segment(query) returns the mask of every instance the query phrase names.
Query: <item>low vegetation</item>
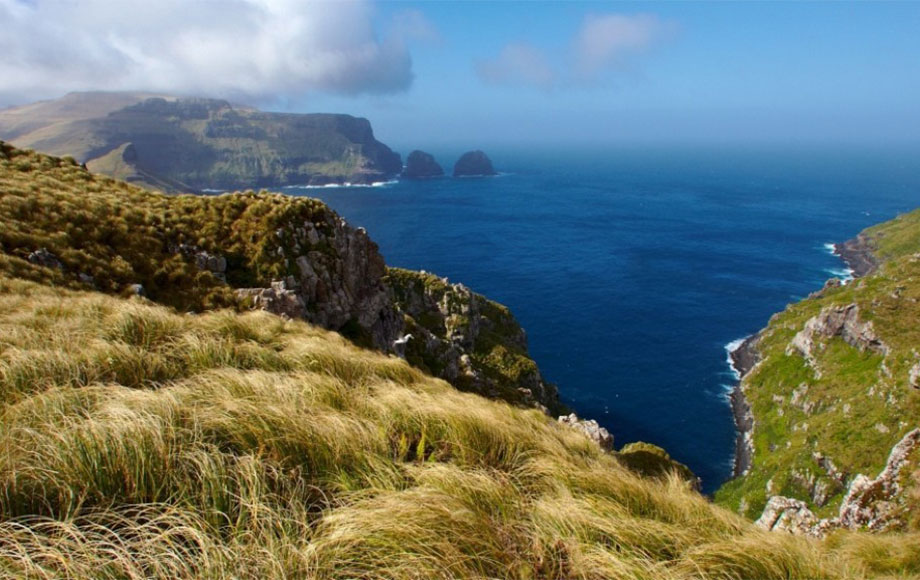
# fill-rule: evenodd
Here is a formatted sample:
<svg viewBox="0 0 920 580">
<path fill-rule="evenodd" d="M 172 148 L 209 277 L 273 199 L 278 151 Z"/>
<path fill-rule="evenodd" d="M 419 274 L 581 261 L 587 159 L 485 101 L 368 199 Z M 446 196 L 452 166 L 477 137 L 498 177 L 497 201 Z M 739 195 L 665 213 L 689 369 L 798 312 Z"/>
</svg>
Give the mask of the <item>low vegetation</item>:
<svg viewBox="0 0 920 580">
<path fill-rule="evenodd" d="M 122 578 L 274 577 L 447 578 L 760 578 L 861 577 L 918 571 L 917 537 L 867 538 L 849 533 L 824 544 L 757 530 L 748 522 L 706 501 L 677 476 L 644 480 L 575 431 L 564 428 L 537 411 L 526 411 L 457 391 L 396 359 L 358 349 L 333 333 L 263 313 L 182 315 L 144 301 L 48 287 L 7 278 L 0 280 L 0 481 L 0 570 L 6 576 Z"/>
<path fill-rule="evenodd" d="M 876 273 L 840 287 L 830 287 L 774 316 L 763 333 L 759 348 L 763 361 L 744 379 L 745 391 L 755 417 L 753 466 L 749 474 L 725 485 L 716 497 L 720 502 L 752 518 L 758 517 L 770 495 L 781 495 L 806 501 L 819 516 L 828 517 L 835 515 L 849 483 L 858 472 L 874 478 L 885 465 L 890 449 L 909 431 L 920 426 L 920 390 L 911 384 L 910 369 L 920 361 L 917 346 L 920 342 L 920 258 L 913 253 L 920 249 L 920 213 L 914 212 L 866 231 L 885 261 Z M 830 306 L 858 305 L 860 321 L 872 322 L 872 328 L 887 348 L 887 354 L 857 348 L 838 337 L 816 336 L 813 364 L 788 345 L 808 320 Z M 905 472 L 903 485 L 907 490 L 898 506 L 907 527 L 917 530 L 917 457 Z M 828 472 L 826 460 L 830 459 L 837 473 Z"/>
<path fill-rule="evenodd" d="M 920 533 L 877 535 L 839 532 L 822 541 L 763 531 L 698 494 L 661 449 L 636 444 L 611 454 L 535 409 L 525 410 L 457 390 L 396 358 L 359 348 L 335 333 L 265 313 L 212 309 L 223 303 L 225 285 L 169 251 L 169 244 L 190 244 L 209 252 L 212 239 L 243 249 L 238 256 L 257 256 L 241 270 L 254 280 L 277 276 L 285 264 L 269 241 L 280 219 L 308 219 L 325 207 L 258 194 L 203 198 L 167 198 L 89 174 L 74 163 L 0 146 L 0 208 L 9 218 L 0 222 L 0 571 L 0 576 L 30 578 L 515 578 L 897 578 L 920 574 Z M 510 313 L 497 311 L 484 339 L 508 333 Z M 138 281 L 161 303 L 116 295 Z M 44 247 L 59 263 L 28 258 Z"/>
<path fill-rule="evenodd" d="M 284 243 L 274 235 L 277 230 L 292 223 L 314 222 L 319 229 L 326 228 L 331 211 L 318 200 L 255 192 L 218 196 L 171 196 L 149 192 L 109 178 L 91 174 L 73 161 L 20 150 L 0 141 L 0 243 L 0 272 L 26 279 L 74 287 L 93 288 L 116 294 L 140 283 L 150 298 L 183 310 L 196 311 L 234 303 L 230 286 L 268 286 L 272 280 L 294 272 L 297 268 L 285 260 L 280 249 Z M 228 285 L 197 266 L 189 253 L 200 251 L 222 254 L 228 260 Z M 28 260 L 31 254 L 44 248 L 58 260 L 58 267 L 43 267 Z"/>
</svg>

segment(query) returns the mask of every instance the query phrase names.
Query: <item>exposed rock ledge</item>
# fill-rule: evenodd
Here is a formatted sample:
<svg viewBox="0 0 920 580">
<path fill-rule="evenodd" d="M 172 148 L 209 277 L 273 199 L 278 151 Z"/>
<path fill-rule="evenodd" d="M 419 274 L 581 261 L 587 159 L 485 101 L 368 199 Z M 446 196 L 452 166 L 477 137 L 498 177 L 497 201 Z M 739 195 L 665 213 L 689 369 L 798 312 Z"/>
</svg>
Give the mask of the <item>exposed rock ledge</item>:
<svg viewBox="0 0 920 580">
<path fill-rule="evenodd" d="M 579 431 L 583 433 L 591 440 L 598 444 L 601 449 L 608 451 L 613 450 L 614 444 L 614 439 L 607 429 L 600 426 L 596 420 L 588 420 L 580 419 L 575 413 L 568 415 L 558 417 L 558 422 Z"/>
<path fill-rule="evenodd" d="M 861 233 L 855 238 L 834 245 L 834 252 L 843 259 L 848 266 L 853 270 L 854 276 L 861 277 L 871 273 L 878 267 L 879 262 L 874 253 L 874 245 L 869 237 Z"/>
<path fill-rule="evenodd" d="M 760 340 L 760 333 L 745 338 L 737 347 L 728 353 L 732 367 L 738 375 L 739 381 L 732 390 L 730 397 L 733 418 L 737 433 L 735 443 L 735 451 L 733 463 L 732 477 L 739 477 L 746 474 L 751 466 L 753 458 L 753 440 L 754 418 L 742 387 L 741 379 L 749 373 L 761 359 L 757 348 Z"/>
<path fill-rule="evenodd" d="M 235 292 L 244 304 L 293 319 L 303 319 L 328 329 L 338 331 L 357 344 L 402 356 L 414 365 L 463 389 L 516 404 L 558 412 L 563 410 L 555 386 L 543 380 L 535 363 L 528 356 L 526 335 L 508 309 L 464 287 L 428 273 L 387 268 L 377 246 L 362 228 L 355 228 L 332 212 L 322 208 L 307 219 L 297 218 L 269 233 L 271 242 L 264 250 L 284 264 L 286 275 L 272 281 L 268 287 L 238 288 Z M 190 246 L 175 250 L 187 255 L 198 268 L 224 280 L 235 273 L 225 257 Z"/>
<path fill-rule="evenodd" d="M 900 508 L 896 499 L 900 492 L 899 477 L 911 454 L 920 447 L 920 427 L 909 432 L 892 448 L 885 467 L 874 480 L 859 473 L 851 482 L 836 518 L 818 519 L 808 508 L 804 502 L 780 496 L 774 496 L 770 498 L 761 516 L 754 524 L 765 529 L 818 537 L 822 537 L 830 530 L 841 528 L 850 529 L 867 528 L 874 531 L 884 531 L 897 524 Z"/>
<path fill-rule="evenodd" d="M 817 366 L 814 352 L 820 346 L 815 344 L 815 335 L 827 338 L 839 336 L 848 344 L 862 351 L 870 350 L 883 355 L 888 354 L 888 348 L 875 333 L 871 321 L 862 322 L 859 317 L 859 306 L 854 304 L 826 307 L 817 315 L 808 320 L 801 331 L 796 334 L 786 350 L 786 354 L 790 355 L 796 352 L 800 353 L 814 370 L 816 375 L 820 376 L 820 371 Z"/>
</svg>

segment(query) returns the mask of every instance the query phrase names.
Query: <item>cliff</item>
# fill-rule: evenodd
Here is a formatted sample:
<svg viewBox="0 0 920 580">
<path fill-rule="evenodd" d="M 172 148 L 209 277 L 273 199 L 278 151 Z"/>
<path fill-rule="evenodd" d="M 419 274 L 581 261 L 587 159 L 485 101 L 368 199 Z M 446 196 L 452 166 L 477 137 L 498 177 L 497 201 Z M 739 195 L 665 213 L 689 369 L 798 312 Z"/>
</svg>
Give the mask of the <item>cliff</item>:
<svg viewBox="0 0 920 580">
<path fill-rule="evenodd" d="M 73 93 L 58 100 L 0 111 L 0 137 L 21 147 L 33 148 L 56 156 L 69 155 L 103 173 L 156 189 L 197 192 L 209 189 L 224 190 L 254 187 L 339 183 L 368 183 L 386 180 L 398 175 L 402 168 L 400 156 L 375 139 L 369 121 L 345 115 L 269 113 L 234 105 L 222 100 L 125 93 Z"/>
<path fill-rule="evenodd" d="M 183 310 L 201 311 L 212 307 L 257 308 L 338 331 L 360 345 L 406 357 L 411 363 L 465 390 L 527 406 L 541 406 L 553 412 L 563 411 L 555 387 L 545 382 L 527 353 L 526 337 L 508 309 L 465 288 L 429 274 L 388 269 L 379 250 L 363 229 L 352 227 L 318 200 L 252 192 L 214 196 L 165 196 L 91 174 L 74 162 L 23 151 L 0 142 L 3 190 L 0 214 L 6 226 L 0 232 L 0 270 L 21 278 L 117 293 L 141 290 L 150 299 Z M 395 343 L 411 332 L 414 336 L 403 349 Z M 37 192 L 32 185 L 39 178 L 47 187 Z"/>
<path fill-rule="evenodd" d="M 920 492 L 920 451 L 916 451 L 920 411 L 920 357 L 916 349 L 920 310 L 920 212 L 914 212 L 869 229 L 836 248 L 860 276 L 847 285 L 831 280 L 824 288 L 773 317 L 751 345 L 756 352 L 739 353 L 738 358 L 748 360 L 738 396 L 750 406 L 747 440 L 753 455 L 747 470 L 716 493 L 716 500 L 760 522 L 764 527 L 820 535 L 833 528 L 917 529 Z"/>
</svg>

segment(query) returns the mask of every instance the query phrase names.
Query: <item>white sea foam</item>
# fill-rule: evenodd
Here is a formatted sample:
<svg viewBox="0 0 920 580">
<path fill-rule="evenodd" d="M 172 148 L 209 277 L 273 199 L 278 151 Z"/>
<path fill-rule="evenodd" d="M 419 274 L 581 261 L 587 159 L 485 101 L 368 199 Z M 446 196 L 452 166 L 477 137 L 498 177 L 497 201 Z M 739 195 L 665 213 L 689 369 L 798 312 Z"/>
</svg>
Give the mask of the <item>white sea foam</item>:
<svg viewBox="0 0 920 580">
<path fill-rule="evenodd" d="M 825 272 L 833 276 L 841 279 L 844 284 L 854 279 L 855 272 L 852 268 L 846 267 L 848 268 L 830 268 L 825 270 Z"/>
<path fill-rule="evenodd" d="M 823 247 L 829 254 L 837 256 L 836 249 L 836 244 L 832 243 L 828 242 L 830 243 L 825 243 L 824 242 Z"/>
<path fill-rule="evenodd" d="M 750 336 L 746 336 L 741 338 L 733 340 L 725 345 L 724 348 L 726 352 L 726 361 L 728 364 L 735 381 L 740 381 L 741 377 L 740 371 L 736 368 L 731 356 L 731 353 L 738 349 Z M 727 386 L 729 392 L 735 387 L 731 386 Z"/>
<path fill-rule="evenodd" d="M 387 181 L 383 181 L 373 182 L 369 184 L 345 182 L 343 183 L 333 183 L 318 185 L 311 185 L 307 184 L 301 185 L 293 185 L 283 186 L 282 189 L 328 189 L 351 188 L 369 188 L 384 187 L 398 183 L 398 180 L 391 180 Z"/>
</svg>

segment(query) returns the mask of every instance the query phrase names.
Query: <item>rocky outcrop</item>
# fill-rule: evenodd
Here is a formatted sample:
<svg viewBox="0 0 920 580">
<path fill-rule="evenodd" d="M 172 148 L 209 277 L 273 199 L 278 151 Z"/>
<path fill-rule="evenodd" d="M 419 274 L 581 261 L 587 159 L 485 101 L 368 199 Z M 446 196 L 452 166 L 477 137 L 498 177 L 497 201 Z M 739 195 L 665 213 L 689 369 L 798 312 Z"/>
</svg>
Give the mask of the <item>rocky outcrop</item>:
<svg viewBox="0 0 920 580">
<path fill-rule="evenodd" d="M 732 477 L 740 477 L 749 471 L 753 458 L 753 440 L 754 420 L 750 406 L 745 396 L 740 380 L 750 372 L 760 360 L 760 355 L 757 347 L 760 337 L 758 333 L 744 339 L 728 352 L 730 365 L 737 375 L 739 380 L 729 395 L 729 400 L 736 429 L 735 451 L 733 462 Z"/>
<path fill-rule="evenodd" d="M 900 490 L 898 481 L 902 470 L 909 457 L 920 445 L 920 429 L 914 429 L 908 433 L 893 447 L 883 470 L 874 480 L 861 474 L 857 475 L 852 482 L 841 506 L 839 515 L 840 525 L 851 529 L 864 526 L 874 530 L 882 530 L 888 527 L 898 513 L 897 498 Z"/>
<path fill-rule="evenodd" d="M 862 232 L 857 237 L 834 245 L 834 253 L 841 257 L 852 271 L 854 276 L 859 277 L 865 276 L 873 272 L 877 269 L 879 262 L 874 253 L 875 246 L 871 239 Z"/>
<path fill-rule="evenodd" d="M 913 452 L 920 447 L 920 429 L 914 429 L 906 434 L 891 450 L 885 468 L 874 480 L 858 473 L 851 481 L 836 518 L 818 519 L 804 501 L 775 495 L 769 499 L 762 515 L 755 523 L 764 529 L 818 537 L 823 537 L 828 531 L 841 528 L 854 530 L 864 528 L 875 531 L 883 531 L 900 525 L 903 508 L 899 481 L 902 470 Z"/>
<path fill-rule="evenodd" d="M 574 413 L 558 417 L 558 422 L 582 433 L 601 448 L 606 451 L 612 451 L 614 446 L 614 441 L 613 437 L 608 430 L 600 426 L 596 420 L 589 420 L 581 419 Z"/>
<path fill-rule="evenodd" d="M 403 332 L 402 317 L 392 301 L 389 289 L 383 280 L 387 268 L 377 246 L 362 228 L 355 228 L 331 212 L 325 212 L 318 222 L 293 223 L 272 232 L 278 242 L 278 250 L 287 263 L 295 265 L 297 274 L 273 282 L 270 288 L 247 288 L 236 291 L 241 298 L 250 300 L 251 306 L 294 318 L 302 318 L 329 329 L 340 331 L 357 342 L 391 353 L 393 343 Z M 202 262 L 211 263 L 211 255 L 204 259 L 197 253 L 196 260 L 200 266 Z"/>
<path fill-rule="evenodd" d="M 462 390 L 476 392 L 492 398 L 499 398 L 518 404 L 541 407 L 554 412 L 562 409 L 555 386 L 544 381 L 537 366 L 528 356 L 526 334 L 508 309 L 472 291 L 462 284 L 457 284 L 429 273 L 390 268 L 387 278 L 394 303 L 404 317 L 405 331 L 414 337 L 405 344 L 405 357 L 410 363 L 450 382 Z"/>
<path fill-rule="evenodd" d="M 562 409 L 555 386 L 544 381 L 535 363 L 528 357 L 526 335 L 508 310 L 463 286 L 427 273 L 387 268 L 377 246 L 362 228 L 354 228 L 330 211 L 314 212 L 312 220 L 289 223 L 271 233 L 276 243 L 271 251 L 287 265 L 292 273 L 264 287 L 239 288 L 235 292 L 242 303 L 292 319 L 303 319 L 341 333 L 358 344 L 402 356 L 411 364 L 447 381 L 461 389 L 523 405 L 555 410 Z M 178 248 L 201 269 L 227 280 L 227 260 L 220 254 L 205 252 L 192 245 Z"/>
<path fill-rule="evenodd" d="M 64 266 L 57 256 L 51 252 L 46 248 L 39 248 L 39 249 L 30 253 L 27 257 L 27 261 L 33 264 L 40 266 L 59 270 L 63 270 Z"/>
<path fill-rule="evenodd" d="M 426 178 L 439 177 L 444 175 L 443 169 L 435 160 L 433 156 L 425 152 L 416 149 L 409 154 L 403 173 L 403 177 L 410 179 L 422 179 Z"/>
<path fill-rule="evenodd" d="M 455 164 L 453 174 L 454 177 L 472 176 L 490 176 L 497 175 L 491 161 L 484 152 L 477 150 L 464 153 Z"/>
<path fill-rule="evenodd" d="M 814 355 L 816 347 L 815 337 L 831 338 L 837 336 L 841 338 L 848 344 L 862 351 L 870 350 L 883 355 L 888 353 L 888 348 L 875 333 L 871 321 L 862 322 L 859 317 L 859 307 L 855 304 L 826 307 L 817 315 L 808 320 L 803 329 L 796 334 L 786 350 L 787 355 L 797 352 L 803 356 L 812 368 L 820 375 Z"/>
</svg>

